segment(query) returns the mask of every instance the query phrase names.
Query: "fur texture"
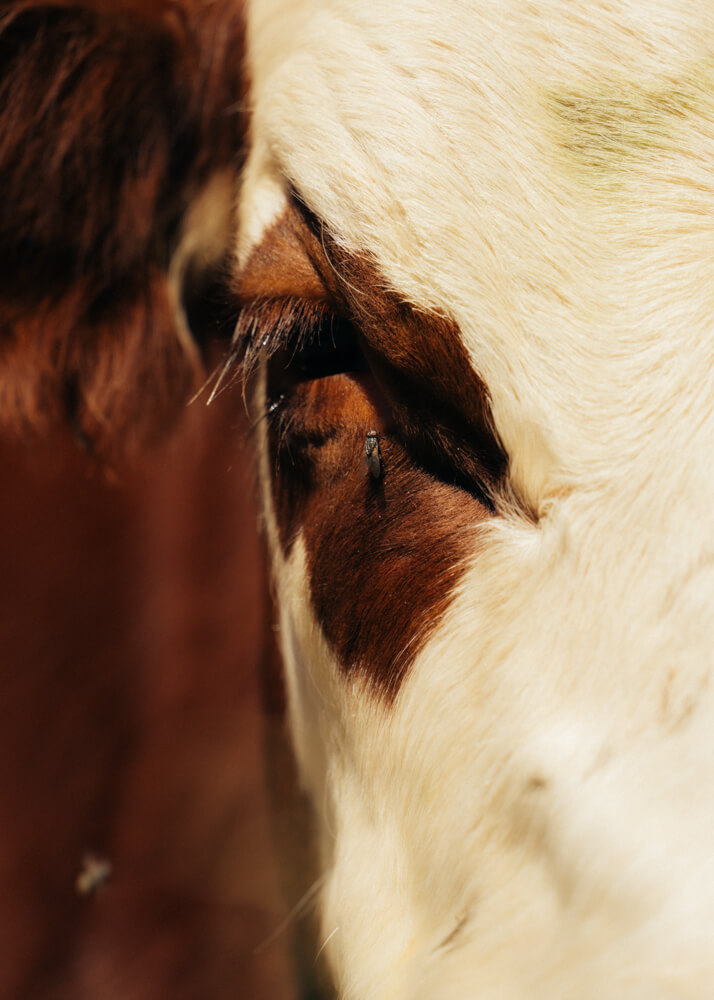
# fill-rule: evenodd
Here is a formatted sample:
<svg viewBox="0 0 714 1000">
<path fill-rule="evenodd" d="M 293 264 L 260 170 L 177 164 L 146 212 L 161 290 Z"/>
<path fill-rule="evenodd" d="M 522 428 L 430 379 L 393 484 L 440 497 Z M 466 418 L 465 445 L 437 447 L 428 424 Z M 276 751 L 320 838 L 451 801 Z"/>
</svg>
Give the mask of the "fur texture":
<svg viewBox="0 0 714 1000">
<path fill-rule="evenodd" d="M 363 0 L 255 0 L 248 6 L 247 55 L 251 124 L 234 239 L 238 292 L 259 355 L 263 329 L 254 317 L 334 315 L 352 330 L 352 345 L 325 359 L 322 346 L 281 327 L 281 355 L 259 366 L 257 431 L 266 535 L 271 549 L 292 739 L 319 830 L 320 951 L 343 1000 L 664 1000 L 709 998 L 714 977 L 714 797 L 714 616 L 713 330 L 714 302 L 714 12 L 708 0 L 545 0 L 367 3 Z M 240 9 L 232 4 L 109 4 L 5 4 L 0 115 L 3 241 L 1 399 L 6 419 L 43 419 L 63 405 L 82 434 L 134 426 L 136 407 L 165 421 L 197 358 L 181 304 L 193 261 L 220 259 L 232 220 L 231 194 L 242 142 Z M 400 485 L 381 512 L 352 467 L 371 429 L 384 433 L 384 481 Z M 313 227 L 283 226 L 297 206 Z M 376 621 L 388 638 L 375 652 Z M 272 414 L 287 414 L 276 435 Z"/>
<path fill-rule="evenodd" d="M 242 112 L 242 15 L 239 5 L 221 0 L 190 2 L 117 3 L 16 1 L 4 4 L 0 13 L 0 240 L 2 259 L 0 282 L 0 406 L 6 425 L 41 426 L 68 416 L 78 436 L 101 451 L 110 437 L 126 448 L 131 441 L 162 432 L 201 374 L 199 356 L 186 328 L 185 299 L 192 262 L 201 272 L 224 255 L 230 233 L 235 172 L 240 162 L 245 118 Z"/>
<path fill-rule="evenodd" d="M 376 700 L 343 664 L 344 654 L 314 596 L 330 575 L 312 554 L 315 542 L 307 523 L 289 549 L 282 544 L 274 477 L 288 489 L 294 473 L 276 465 L 269 433 L 260 425 L 265 518 L 273 559 L 292 726 L 300 770 L 318 815 L 325 880 L 321 896 L 322 947 L 344 1000 L 403 998 L 504 1000 L 708 998 L 714 970 L 709 942 L 714 931 L 712 758 L 713 540 L 711 443 L 714 431 L 713 331 L 714 93 L 709 82 L 714 46 L 714 14 L 705 2 L 475 3 L 369 5 L 353 0 L 323 4 L 266 0 L 249 8 L 253 125 L 240 209 L 239 258 L 243 262 L 296 196 L 342 250 L 371 260 L 376 278 L 363 283 L 328 253 L 343 294 L 369 303 L 375 285 L 454 324 L 470 362 L 457 372 L 465 388 L 477 372 L 490 397 L 495 432 L 508 457 L 508 475 L 494 502 L 496 512 L 470 542 L 468 562 L 393 703 Z M 400 348 L 400 333 L 386 322 L 372 335 L 355 308 L 350 317 L 381 361 Z M 449 384 L 438 343 L 418 346 L 435 386 Z M 414 392 L 406 401 L 413 424 L 433 418 L 430 397 Z M 343 431 L 358 441 L 369 428 L 364 415 L 340 409 Z M 348 549 L 339 540 L 331 547 L 331 573 L 349 572 Z M 428 573 L 430 537 L 426 523 L 413 573 Z M 354 625 L 358 637 L 383 610 L 386 602 Z M 419 585 L 403 584 L 404 600 L 419 600 Z M 324 496 L 319 478 L 312 481 L 314 503 Z M 387 403 L 400 403 L 382 378 Z"/>
</svg>

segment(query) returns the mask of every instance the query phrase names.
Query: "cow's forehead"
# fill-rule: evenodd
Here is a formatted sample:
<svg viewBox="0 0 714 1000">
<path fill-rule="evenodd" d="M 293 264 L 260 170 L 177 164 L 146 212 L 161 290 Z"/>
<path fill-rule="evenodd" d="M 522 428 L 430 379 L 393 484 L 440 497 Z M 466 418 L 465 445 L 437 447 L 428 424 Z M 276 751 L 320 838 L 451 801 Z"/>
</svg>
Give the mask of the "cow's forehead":
<svg viewBox="0 0 714 1000">
<path fill-rule="evenodd" d="M 709 166 L 714 160 L 714 13 L 708 4 L 631 3 L 574 5 L 569 3 L 439 4 L 288 3 L 272 0 L 253 5 L 249 20 L 253 106 L 253 149 L 243 195 L 243 253 L 279 214 L 288 183 L 347 248 L 369 254 L 390 286 L 411 302 L 455 318 L 474 366 L 489 388 L 497 427 L 511 456 L 513 477 L 539 501 L 553 488 L 555 467 L 567 478 L 642 448 L 655 412 L 663 421 L 655 372 L 678 358 L 683 387 L 703 364 L 714 305 L 714 256 L 711 252 L 714 187 Z"/>
</svg>

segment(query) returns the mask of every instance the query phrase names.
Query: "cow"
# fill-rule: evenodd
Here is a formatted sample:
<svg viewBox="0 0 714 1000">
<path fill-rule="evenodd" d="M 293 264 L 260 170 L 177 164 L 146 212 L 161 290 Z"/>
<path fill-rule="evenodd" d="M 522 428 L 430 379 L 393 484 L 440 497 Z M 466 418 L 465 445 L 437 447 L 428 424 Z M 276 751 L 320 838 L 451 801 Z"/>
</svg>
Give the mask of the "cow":
<svg viewBox="0 0 714 1000">
<path fill-rule="evenodd" d="M 708 998 L 714 978 L 714 694 L 712 690 L 714 438 L 714 10 L 705 0 L 471 1 L 369 3 L 364 0 L 272 0 L 43 5 L 26 1 L 6 4 L 1 45 L 19 54 L 3 70 L 4 278 L 3 410 L 22 427 L 63 413 L 85 445 L 104 453 L 112 439 L 170 423 L 173 403 L 201 386 L 199 346 L 190 331 L 215 274 L 235 315 L 235 332 L 212 392 L 244 390 L 250 405 L 291 737 L 299 778 L 312 808 L 318 871 L 310 892 L 318 913 L 317 954 L 343 1000 L 504 1000 Z"/>
</svg>

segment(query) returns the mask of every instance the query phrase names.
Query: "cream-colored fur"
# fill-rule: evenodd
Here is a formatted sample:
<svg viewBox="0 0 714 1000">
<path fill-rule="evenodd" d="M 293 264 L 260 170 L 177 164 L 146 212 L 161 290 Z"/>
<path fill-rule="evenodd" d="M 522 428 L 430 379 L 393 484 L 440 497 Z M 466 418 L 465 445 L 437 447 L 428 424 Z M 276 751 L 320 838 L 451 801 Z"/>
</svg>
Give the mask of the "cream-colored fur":
<svg viewBox="0 0 714 1000">
<path fill-rule="evenodd" d="M 241 257 L 246 257 L 292 185 L 349 249 L 370 253 L 391 285 L 412 302 L 456 319 L 470 358 L 491 392 L 495 422 L 510 457 L 513 492 L 539 513 L 535 526 L 507 504 L 489 526 L 444 620 L 417 660 L 390 711 L 340 675 L 310 608 L 303 545 L 283 564 L 265 490 L 296 754 L 318 815 L 326 878 L 321 911 L 325 950 L 342 995 L 349 1000 L 655 1000 L 710 997 L 714 988 L 714 613 L 714 6 L 707 0 L 427 2 L 346 0 L 254 0 L 248 11 L 253 143 L 241 199 Z"/>
</svg>

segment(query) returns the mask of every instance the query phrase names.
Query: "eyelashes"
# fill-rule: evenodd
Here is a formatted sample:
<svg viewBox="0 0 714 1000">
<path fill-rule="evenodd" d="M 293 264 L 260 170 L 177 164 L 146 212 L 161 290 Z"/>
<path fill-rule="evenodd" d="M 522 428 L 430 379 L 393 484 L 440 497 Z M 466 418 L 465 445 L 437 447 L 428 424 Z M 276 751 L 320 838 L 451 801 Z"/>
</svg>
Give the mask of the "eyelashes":
<svg viewBox="0 0 714 1000">
<path fill-rule="evenodd" d="M 333 324 L 335 317 L 325 302 L 290 297 L 279 299 L 256 299 L 241 309 L 226 358 L 221 368 L 213 375 L 214 382 L 208 401 L 209 405 L 222 389 L 226 389 L 240 379 L 245 383 L 254 372 L 259 363 L 267 361 L 281 352 L 290 360 L 294 359 L 314 341 L 319 340 L 321 331 Z"/>
</svg>

